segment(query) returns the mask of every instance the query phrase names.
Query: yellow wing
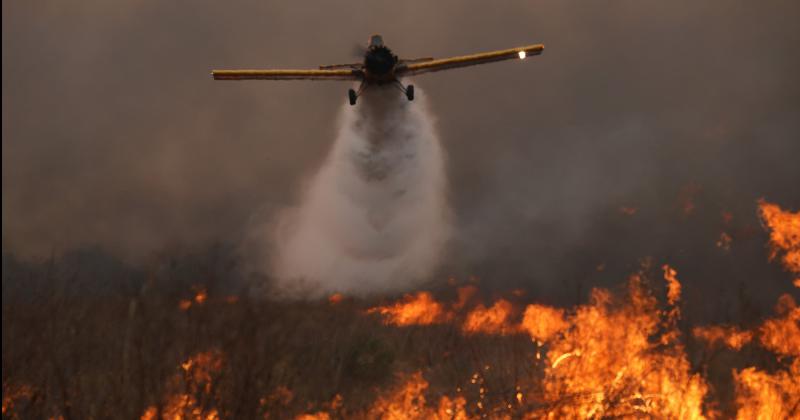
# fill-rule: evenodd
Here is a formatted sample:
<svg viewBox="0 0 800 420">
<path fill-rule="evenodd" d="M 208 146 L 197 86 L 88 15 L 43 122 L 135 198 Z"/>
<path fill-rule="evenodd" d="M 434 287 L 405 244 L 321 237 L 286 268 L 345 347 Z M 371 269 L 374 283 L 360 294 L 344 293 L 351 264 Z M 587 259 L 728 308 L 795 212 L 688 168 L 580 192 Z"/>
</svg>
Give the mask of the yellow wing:
<svg viewBox="0 0 800 420">
<path fill-rule="evenodd" d="M 412 63 L 397 69 L 397 74 L 401 76 L 412 75 L 475 65 L 511 59 L 523 59 L 529 56 L 537 55 L 541 54 L 544 48 L 543 44 L 530 45 L 507 49 L 441 59 Z"/>
<path fill-rule="evenodd" d="M 352 69 L 326 69 L 322 70 L 213 70 L 212 75 L 215 80 L 358 80 L 362 77 L 359 71 Z"/>
</svg>

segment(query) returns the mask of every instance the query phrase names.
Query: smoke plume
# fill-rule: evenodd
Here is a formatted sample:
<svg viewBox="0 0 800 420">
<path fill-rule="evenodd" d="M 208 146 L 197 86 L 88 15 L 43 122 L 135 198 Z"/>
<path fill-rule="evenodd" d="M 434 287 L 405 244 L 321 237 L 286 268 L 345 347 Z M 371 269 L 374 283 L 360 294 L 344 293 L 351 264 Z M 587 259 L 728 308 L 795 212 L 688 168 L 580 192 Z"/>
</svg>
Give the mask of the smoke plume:
<svg viewBox="0 0 800 420">
<path fill-rule="evenodd" d="M 300 206 L 280 212 L 272 233 L 275 249 L 273 269 L 279 290 L 293 295 L 304 294 L 318 295 L 324 292 L 340 292 L 351 294 L 405 290 L 421 280 L 435 268 L 450 229 L 447 202 L 443 152 L 423 97 L 411 103 L 393 87 L 371 87 L 364 92 L 356 106 L 344 106 L 339 132 L 329 156 L 304 190 Z"/>
</svg>

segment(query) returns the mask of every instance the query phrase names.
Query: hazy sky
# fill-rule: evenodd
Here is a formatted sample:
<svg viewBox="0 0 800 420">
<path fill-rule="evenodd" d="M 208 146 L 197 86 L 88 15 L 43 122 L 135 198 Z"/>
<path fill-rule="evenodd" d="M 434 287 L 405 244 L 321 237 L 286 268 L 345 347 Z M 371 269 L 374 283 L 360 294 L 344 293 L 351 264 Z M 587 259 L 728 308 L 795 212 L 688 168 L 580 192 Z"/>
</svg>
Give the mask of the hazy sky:
<svg viewBox="0 0 800 420">
<path fill-rule="evenodd" d="M 760 196 L 797 210 L 800 200 L 800 2 L 697 1 L 532 2 L 439 1 L 435 2 L 98 1 L 3 1 L 3 250 L 26 257 L 95 244 L 126 258 L 138 258 L 169 245 L 201 246 L 215 240 L 238 241 L 254 213 L 296 202 L 298 186 L 319 166 L 333 140 L 338 114 L 346 99 L 347 82 L 212 82 L 211 68 L 306 67 L 359 60 L 356 49 L 375 31 L 402 57 L 454 55 L 539 42 L 546 44 L 544 55 L 522 62 L 506 62 L 421 76 L 413 82 L 427 92 L 448 157 L 448 173 L 458 232 L 444 271 L 510 278 L 552 278 L 545 289 L 585 276 L 602 262 L 628 271 L 643 256 L 677 260 L 697 278 L 735 262 L 746 265 L 728 270 L 746 281 L 752 273 L 788 283 L 776 268 L 764 275 L 747 264 L 765 266 L 764 237 L 755 215 L 755 202 Z M 722 229 L 738 233 L 728 254 L 713 246 Z M 681 212 L 681 198 L 691 198 L 696 207 L 688 216 Z M 619 213 L 620 205 L 638 208 L 633 217 Z M 723 210 L 735 216 L 727 226 L 719 218 Z"/>
</svg>

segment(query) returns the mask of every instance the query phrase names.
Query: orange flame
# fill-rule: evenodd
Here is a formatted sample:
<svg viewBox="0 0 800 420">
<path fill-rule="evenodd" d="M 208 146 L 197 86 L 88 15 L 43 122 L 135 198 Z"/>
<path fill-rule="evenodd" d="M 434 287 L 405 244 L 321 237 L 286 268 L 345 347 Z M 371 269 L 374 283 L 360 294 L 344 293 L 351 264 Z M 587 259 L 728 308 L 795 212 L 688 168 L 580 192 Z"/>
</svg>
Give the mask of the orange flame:
<svg viewBox="0 0 800 420">
<path fill-rule="evenodd" d="M 508 334 L 518 330 L 516 327 L 511 325 L 510 320 L 513 310 L 513 305 L 508 301 L 504 299 L 500 299 L 488 308 L 480 304 L 467 314 L 462 329 L 465 333 Z"/>
<path fill-rule="evenodd" d="M 758 330 L 760 341 L 763 346 L 783 357 L 793 357 L 790 367 L 770 373 L 751 367 L 733 372 L 736 389 L 737 419 L 796 418 L 800 404 L 800 310 L 791 295 L 785 294 L 779 298 L 776 308 L 778 317 L 766 320 Z M 759 208 L 762 221 L 770 231 L 771 261 L 784 251 L 782 260 L 784 267 L 791 272 L 800 273 L 800 213 L 785 212 L 778 206 L 760 199 Z M 800 288 L 800 279 L 796 279 L 793 284 Z"/>
<path fill-rule="evenodd" d="M 795 273 L 800 273 L 800 212 L 793 213 L 789 211 L 785 211 L 775 204 L 769 203 L 762 199 L 759 202 L 759 209 L 761 218 L 765 226 L 770 230 L 771 260 L 777 257 L 782 251 L 784 254 L 782 260 L 784 267 L 788 270 Z"/>
<path fill-rule="evenodd" d="M 446 311 L 443 305 L 434 299 L 430 292 L 419 292 L 415 295 L 405 295 L 401 302 L 391 305 L 377 307 L 369 309 L 366 313 L 378 313 L 382 315 L 386 324 L 390 324 L 398 326 L 423 325 L 427 325 L 445 322 L 451 318 L 451 314 Z"/>
<path fill-rule="evenodd" d="M 800 401 L 800 309 L 789 295 L 782 295 L 776 309 L 780 317 L 765 321 L 759 329 L 761 344 L 766 348 L 782 356 L 795 358 L 788 369 L 779 369 L 772 374 L 752 367 L 733 372 L 736 388 L 737 419 L 749 419 L 796 418 Z"/>
<path fill-rule="evenodd" d="M 657 309 L 657 301 L 641 286 L 641 276 L 632 276 L 629 286 L 629 299 L 620 307 L 611 304 L 612 296 L 606 290 L 594 289 L 591 304 L 578 307 L 574 315 L 569 316 L 565 321 L 570 327 L 558 335 L 550 334 L 548 358 L 550 364 L 545 369 L 543 398 L 548 405 L 534 413 L 536 417 L 561 418 L 589 418 L 638 416 L 668 418 L 703 418 L 702 401 L 709 387 L 699 375 L 690 373 L 690 366 L 681 346 L 677 344 L 666 350 L 654 351 L 657 342 L 650 339 L 657 334 L 663 314 Z M 672 297 L 677 301 L 679 294 L 673 286 Z"/>
<path fill-rule="evenodd" d="M 180 310 L 185 311 L 195 304 L 200 305 L 204 304 L 208 299 L 208 295 L 206 290 L 204 286 L 200 285 L 196 285 L 191 288 L 196 294 L 190 299 L 184 299 L 180 300 L 178 306 Z"/>
<path fill-rule="evenodd" d="M 715 326 L 709 326 L 705 327 L 696 327 L 692 329 L 692 335 L 705 341 L 712 345 L 718 343 L 720 343 L 734 350 L 739 350 L 744 346 L 752 341 L 754 335 L 749 331 L 742 331 L 735 327 Z"/>
<path fill-rule="evenodd" d="M 316 413 L 310 414 L 302 414 L 300 415 L 295 417 L 295 420 L 331 420 L 331 416 L 327 413 L 321 411 Z"/>
<path fill-rule="evenodd" d="M 194 298 L 195 304 L 196 302 L 199 306 L 200 305 L 206 302 L 208 298 L 208 295 L 206 290 L 204 286 L 196 286 L 195 289 L 196 292 Z"/>
<path fill-rule="evenodd" d="M 196 396 L 208 396 L 212 394 L 212 389 L 215 377 L 221 371 L 223 364 L 222 353 L 217 350 L 197 353 L 179 365 L 184 374 L 177 374 L 172 378 L 171 385 L 175 388 L 180 388 L 187 391 L 169 395 L 166 400 L 159 414 L 159 407 L 153 406 L 148 407 L 142 415 L 140 420 L 151 420 L 159 418 L 164 418 L 178 420 L 217 420 L 221 417 L 216 409 L 203 409 Z"/>
<path fill-rule="evenodd" d="M 680 299 L 681 293 L 681 285 L 677 278 L 677 271 L 668 265 L 664 265 L 662 268 L 664 272 L 664 279 L 666 280 L 668 289 L 667 291 L 668 303 L 675 306 Z"/>
<path fill-rule="evenodd" d="M 777 318 L 767 320 L 762 325 L 759 330 L 761 336 L 760 340 L 763 346 L 781 355 L 792 356 L 800 356 L 800 308 L 789 294 L 784 294 L 780 298 L 775 311 L 781 316 Z"/>
<path fill-rule="evenodd" d="M 522 328 L 534 339 L 541 342 L 548 341 L 560 332 L 566 329 L 570 325 L 564 320 L 564 310 L 536 304 L 531 304 L 526 307 L 522 322 Z"/>
<path fill-rule="evenodd" d="M 406 295 L 397 302 L 368 309 L 367 313 L 381 315 L 385 324 L 394 326 L 427 325 L 449 322 L 460 326 L 461 333 L 506 335 L 524 332 L 537 342 L 536 359 L 530 361 L 540 370 L 535 384 L 526 388 L 508 386 L 507 400 L 496 406 L 486 398 L 488 386 L 476 372 L 471 382 L 480 388 L 480 400 L 468 402 L 462 394 L 431 397 L 428 383 L 420 371 L 402 376 L 398 384 L 379 394 L 368 407 L 358 412 L 343 411 L 341 396 L 337 395 L 336 403 L 326 404 L 294 418 L 306 420 L 326 420 L 345 415 L 363 418 L 404 419 L 466 419 L 492 416 L 502 409 L 508 418 L 669 418 L 696 419 L 719 416 L 714 408 L 704 407 L 709 388 L 705 378 L 691 369 L 678 326 L 682 289 L 677 270 L 669 265 L 663 265 L 667 310 L 646 286 L 643 273 L 631 275 L 625 297 L 616 296 L 604 288 L 592 290 L 590 303 L 567 310 L 538 304 L 526 305 L 521 321 L 516 320 L 515 307 L 509 300 L 499 299 L 489 307 L 474 303 L 477 288 L 470 286 L 460 288 L 455 302 L 447 304 L 438 301 L 427 291 Z M 800 407 L 800 308 L 788 293 L 779 299 L 774 316 L 752 330 L 742 330 L 734 326 L 709 326 L 692 328 L 693 336 L 714 345 L 723 345 L 737 352 L 751 343 L 780 356 L 770 371 L 754 367 L 733 370 L 737 418 L 793 418 Z M 217 419 L 221 415 L 214 409 L 203 409 L 198 400 L 211 394 L 215 376 L 222 366 L 222 356 L 212 351 L 195 354 L 181 365 L 185 392 L 170 394 L 160 412 L 154 405 L 141 418 Z M 761 201 L 759 206 L 764 225 L 770 229 L 771 259 L 779 256 L 787 270 L 800 273 L 800 215 L 782 211 L 778 206 Z M 279 410 L 287 409 L 294 396 L 287 388 L 279 387 L 270 399 Z M 692 198 L 700 188 L 688 188 L 686 214 L 694 207 Z M 723 232 L 717 245 L 725 249 L 730 246 L 731 236 Z M 339 303 L 343 297 L 335 294 L 328 297 L 331 304 Z M 728 224 L 733 217 L 723 214 L 723 220 Z M 189 304 L 200 304 L 195 296 Z M 800 277 L 793 282 L 800 288 Z"/>
<path fill-rule="evenodd" d="M 774 374 L 769 374 L 752 367 L 744 369 L 738 372 L 734 371 L 734 377 L 736 384 L 736 403 L 738 407 L 737 419 L 782 419 L 797 418 L 797 408 L 800 404 L 800 359 L 796 358 L 788 371 L 779 371 Z"/>
</svg>

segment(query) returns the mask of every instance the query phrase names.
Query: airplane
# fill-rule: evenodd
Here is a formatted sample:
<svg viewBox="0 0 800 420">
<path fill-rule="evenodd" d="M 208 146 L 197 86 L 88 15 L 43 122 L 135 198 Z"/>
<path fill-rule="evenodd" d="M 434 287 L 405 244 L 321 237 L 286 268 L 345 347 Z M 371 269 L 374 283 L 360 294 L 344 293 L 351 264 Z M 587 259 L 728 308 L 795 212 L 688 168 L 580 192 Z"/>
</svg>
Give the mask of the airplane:
<svg viewBox="0 0 800 420">
<path fill-rule="evenodd" d="M 215 80 L 348 80 L 361 81 L 358 91 L 349 88 L 348 95 L 350 105 L 355 105 L 359 96 L 371 85 L 393 85 L 403 92 L 409 101 L 414 100 L 414 85 L 404 86 L 399 79 L 408 76 L 517 58 L 524 59 L 529 56 L 542 54 L 544 44 L 536 44 L 475 54 L 438 59 L 431 57 L 411 59 L 400 59 L 384 44 L 382 36 L 377 34 L 370 36 L 364 58 L 363 63 L 324 65 L 312 70 L 286 70 L 282 69 L 268 70 L 213 70 L 212 75 Z"/>
</svg>

